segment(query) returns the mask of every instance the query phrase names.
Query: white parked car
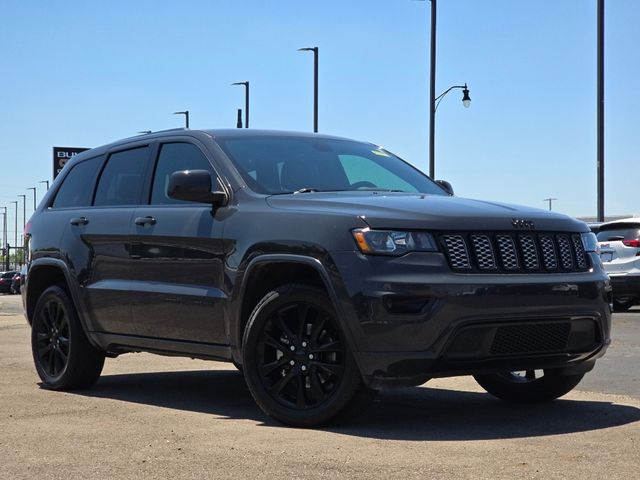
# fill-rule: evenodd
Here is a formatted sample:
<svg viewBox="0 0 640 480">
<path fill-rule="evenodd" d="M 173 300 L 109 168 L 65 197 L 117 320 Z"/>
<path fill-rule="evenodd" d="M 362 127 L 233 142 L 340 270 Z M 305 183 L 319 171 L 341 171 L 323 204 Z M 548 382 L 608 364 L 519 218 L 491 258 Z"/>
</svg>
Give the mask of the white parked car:
<svg viewBox="0 0 640 480">
<path fill-rule="evenodd" d="M 610 275 L 613 292 L 613 306 L 615 311 L 624 311 L 636 304 L 640 304 L 640 218 L 635 217 L 603 223 L 599 226 L 597 236 L 600 248 L 600 255 L 605 271 Z"/>
</svg>

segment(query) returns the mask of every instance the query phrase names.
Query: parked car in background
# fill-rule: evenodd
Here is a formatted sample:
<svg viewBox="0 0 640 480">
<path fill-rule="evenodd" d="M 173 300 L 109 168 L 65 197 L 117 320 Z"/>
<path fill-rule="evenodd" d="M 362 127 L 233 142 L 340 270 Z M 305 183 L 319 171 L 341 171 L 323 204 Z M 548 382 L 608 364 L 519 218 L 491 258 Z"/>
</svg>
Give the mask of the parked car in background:
<svg viewBox="0 0 640 480">
<path fill-rule="evenodd" d="M 13 278 L 18 272 L 14 270 L 12 271 L 4 271 L 0 272 L 0 293 L 11 293 L 11 286 Z"/>
<path fill-rule="evenodd" d="M 605 271 L 609 274 L 613 291 L 613 306 L 615 311 L 625 311 L 634 305 L 640 303 L 640 218 L 633 218 L 612 221 L 600 225 L 597 235 L 600 249 L 600 255 Z"/>
<path fill-rule="evenodd" d="M 21 286 L 24 282 L 24 278 L 26 274 L 26 265 L 20 271 L 15 274 L 12 280 L 11 289 L 11 293 L 16 294 L 21 294 Z"/>
<path fill-rule="evenodd" d="M 597 234 L 599 231 L 600 227 L 602 224 L 602 222 L 599 222 L 595 223 L 587 223 L 587 225 L 591 231 L 595 234 Z"/>
</svg>

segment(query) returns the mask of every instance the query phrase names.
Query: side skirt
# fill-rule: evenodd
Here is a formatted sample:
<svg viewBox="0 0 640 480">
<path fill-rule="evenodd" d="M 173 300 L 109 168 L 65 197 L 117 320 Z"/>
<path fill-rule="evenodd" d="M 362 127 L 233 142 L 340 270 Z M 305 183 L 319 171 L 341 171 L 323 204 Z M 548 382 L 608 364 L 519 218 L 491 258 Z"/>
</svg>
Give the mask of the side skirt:
<svg viewBox="0 0 640 480">
<path fill-rule="evenodd" d="M 123 353 L 134 352 L 145 352 L 168 356 L 175 356 L 224 361 L 232 361 L 231 349 L 228 345 L 224 345 L 163 339 L 149 337 L 109 334 L 94 332 L 90 332 L 93 338 L 109 356 L 116 356 Z"/>
</svg>

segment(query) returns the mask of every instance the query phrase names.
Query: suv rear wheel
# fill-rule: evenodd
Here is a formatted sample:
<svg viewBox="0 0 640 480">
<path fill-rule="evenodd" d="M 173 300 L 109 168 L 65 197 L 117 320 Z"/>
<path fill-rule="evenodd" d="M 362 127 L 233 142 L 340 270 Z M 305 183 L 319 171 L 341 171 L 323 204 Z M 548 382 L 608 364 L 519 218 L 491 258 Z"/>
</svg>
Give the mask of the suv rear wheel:
<svg viewBox="0 0 640 480">
<path fill-rule="evenodd" d="M 47 388 L 58 390 L 75 389 L 88 387 L 94 384 L 99 377 L 103 367 L 105 355 L 91 345 L 85 335 L 73 304 L 65 290 L 58 286 L 53 286 L 46 289 L 39 298 L 33 314 L 31 340 L 33 357 L 38 374 Z"/>
<path fill-rule="evenodd" d="M 350 352 L 342 329 L 332 304 L 325 292 L 315 288 L 299 285 L 285 285 L 270 292 L 257 304 L 250 317 L 243 339 L 243 365 L 245 378 L 254 399 L 265 413 L 282 422 L 293 426 L 306 427 L 321 425 L 338 416 L 350 415 L 374 397 L 376 393 L 363 385 L 360 373 Z"/>
<path fill-rule="evenodd" d="M 613 310 L 616 312 L 624 312 L 630 309 L 633 304 L 632 300 L 624 300 L 616 299 L 614 296 L 613 303 Z"/>
<path fill-rule="evenodd" d="M 475 380 L 489 393 L 502 400 L 514 403 L 536 403 L 554 400 L 564 395 L 573 389 L 582 379 L 583 374 L 575 375 L 562 375 L 559 370 L 549 369 L 545 370 L 537 370 L 517 371 L 492 374 L 474 375 Z"/>
</svg>

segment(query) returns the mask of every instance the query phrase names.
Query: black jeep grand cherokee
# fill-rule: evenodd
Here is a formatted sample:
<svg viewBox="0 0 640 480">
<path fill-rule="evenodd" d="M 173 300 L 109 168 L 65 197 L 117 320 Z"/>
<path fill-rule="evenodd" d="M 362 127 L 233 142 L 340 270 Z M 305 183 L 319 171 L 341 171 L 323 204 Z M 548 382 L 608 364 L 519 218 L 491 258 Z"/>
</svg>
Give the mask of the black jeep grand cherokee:
<svg viewBox="0 0 640 480">
<path fill-rule="evenodd" d="M 418 385 L 434 377 L 472 374 L 489 393 L 511 402 L 549 401 L 572 390 L 610 343 L 610 286 L 595 251 L 598 243 L 585 224 L 561 215 L 509 205 L 452 197 L 448 183 L 437 183 L 379 146 L 324 135 L 244 130 L 174 130 L 140 136 L 83 152 L 66 165 L 28 224 L 29 269 L 23 293 L 27 318 L 32 326 L 32 346 L 36 369 L 46 386 L 60 390 L 88 387 L 98 380 L 105 358 L 134 351 L 232 361 L 243 371 L 252 395 L 264 412 L 289 425 L 312 426 L 343 415 L 385 387 Z"/>
</svg>

